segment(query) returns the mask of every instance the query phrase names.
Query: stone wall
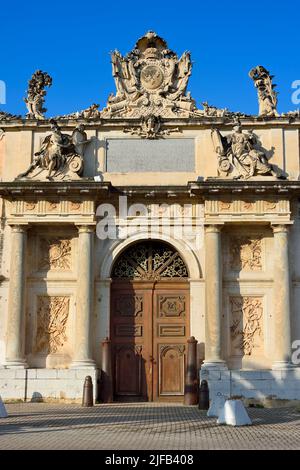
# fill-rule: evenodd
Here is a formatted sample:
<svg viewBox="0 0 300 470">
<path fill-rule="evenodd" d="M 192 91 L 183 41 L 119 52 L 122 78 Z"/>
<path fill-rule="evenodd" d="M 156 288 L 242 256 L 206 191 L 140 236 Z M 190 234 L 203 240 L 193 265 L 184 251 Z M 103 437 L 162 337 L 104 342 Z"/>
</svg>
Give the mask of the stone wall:
<svg viewBox="0 0 300 470">
<path fill-rule="evenodd" d="M 37 401 L 45 399 L 66 400 L 73 400 L 80 401 L 82 398 L 84 381 L 86 376 L 92 376 L 94 399 L 96 401 L 99 385 L 98 381 L 99 377 L 99 370 L 83 369 L 71 370 L 73 369 L 0 369 L 0 394 L 3 400 L 11 400 L 9 399 L 28 401 Z"/>
<path fill-rule="evenodd" d="M 200 380 L 208 380 L 210 400 L 220 394 L 226 397 L 233 396 L 240 396 L 244 398 L 262 401 L 268 399 L 277 400 L 275 399 L 286 400 L 300 400 L 300 368 L 287 370 L 241 370 L 237 371 L 221 370 L 204 370 L 200 371 Z"/>
</svg>

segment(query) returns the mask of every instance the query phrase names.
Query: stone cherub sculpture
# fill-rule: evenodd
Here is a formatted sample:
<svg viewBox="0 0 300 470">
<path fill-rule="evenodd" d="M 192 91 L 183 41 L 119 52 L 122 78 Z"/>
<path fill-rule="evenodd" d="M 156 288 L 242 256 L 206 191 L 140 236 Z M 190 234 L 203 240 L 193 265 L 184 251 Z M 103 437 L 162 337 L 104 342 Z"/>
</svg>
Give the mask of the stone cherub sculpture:
<svg viewBox="0 0 300 470">
<path fill-rule="evenodd" d="M 46 92 L 44 88 L 47 86 L 50 87 L 52 84 L 52 79 L 48 73 L 37 70 L 32 76 L 28 83 L 27 95 L 24 99 L 28 112 L 26 117 L 30 119 L 44 119 L 44 113 L 48 110 L 45 108 L 43 108 Z"/>
<path fill-rule="evenodd" d="M 218 154 L 219 164 L 218 172 L 221 177 L 231 176 L 235 179 L 248 179 L 254 176 L 261 175 L 265 175 L 274 176 L 278 178 L 284 178 L 282 172 L 269 163 L 265 153 L 259 145 L 259 141 L 256 135 L 251 131 L 243 132 L 240 123 L 236 123 L 233 128 L 233 132 L 227 136 L 222 136 L 218 129 L 212 129 L 212 139 L 215 151 Z"/>
<path fill-rule="evenodd" d="M 62 133 L 60 128 L 54 120 L 51 120 L 51 131 L 50 135 L 46 136 L 42 142 L 40 150 L 34 154 L 34 159 L 27 170 L 23 173 L 19 175 L 17 179 L 29 178 L 34 179 L 77 179 L 82 172 L 83 166 L 83 161 L 82 156 L 77 152 L 78 148 L 81 149 L 80 145 L 84 145 L 85 141 L 79 142 L 78 137 L 73 141 L 74 132 L 82 133 L 83 129 L 81 127 L 80 131 L 74 131 L 72 136 Z"/>
<path fill-rule="evenodd" d="M 255 86 L 257 89 L 259 105 L 259 116 L 278 116 L 277 107 L 277 97 L 278 93 L 273 89 L 277 86 L 271 82 L 274 76 L 272 76 L 263 66 L 259 65 L 250 70 L 249 77 L 253 79 Z"/>
</svg>

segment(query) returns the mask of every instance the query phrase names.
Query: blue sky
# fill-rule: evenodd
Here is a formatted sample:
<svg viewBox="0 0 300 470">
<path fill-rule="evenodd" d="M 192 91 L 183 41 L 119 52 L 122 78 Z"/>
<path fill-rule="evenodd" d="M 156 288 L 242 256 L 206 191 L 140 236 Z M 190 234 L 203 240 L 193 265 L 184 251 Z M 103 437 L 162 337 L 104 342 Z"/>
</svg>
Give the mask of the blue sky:
<svg viewBox="0 0 300 470">
<path fill-rule="evenodd" d="M 253 114 L 257 113 L 256 89 L 248 76 L 249 69 L 258 64 L 263 65 L 273 73 L 279 94 L 279 112 L 294 110 L 298 107 L 291 100 L 293 80 L 300 80 L 300 3 L 295 1 L 274 2 L 269 0 L 233 1 L 168 0 L 147 2 L 139 0 L 103 2 L 98 0 L 42 2 L 31 0 L 25 2 L 15 1 L 1 6 L 1 49 L 0 80 L 5 80 L 7 89 L 6 105 L 0 105 L 0 109 L 8 112 L 24 114 L 26 110 L 23 100 L 28 80 L 33 72 L 39 68 L 49 73 L 53 78 L 53 84 L 47 93 L 46 105 L 49 116 L 64 114 L 85 108 L 95 102 L 103 107 L 110 92 L 115 92 L 111 69 L 109 52 L 117 47 L 123 55 L 130 51 L 138 38 L 151 29 L 167 40 L 170 48 L 179 54 L 190 49 L 194 65 L 188 88 L 199 107 L 204 100 L 216 106 Z"/>
</svg>

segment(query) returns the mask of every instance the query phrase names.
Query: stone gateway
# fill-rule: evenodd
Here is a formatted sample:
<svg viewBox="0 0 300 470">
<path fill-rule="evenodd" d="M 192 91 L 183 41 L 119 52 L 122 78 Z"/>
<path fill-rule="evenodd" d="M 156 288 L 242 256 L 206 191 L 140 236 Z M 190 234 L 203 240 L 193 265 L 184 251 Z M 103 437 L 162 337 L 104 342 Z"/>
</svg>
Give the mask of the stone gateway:
<svg viewBox="0 0 300 470">
<path fill-rule="evenodd" d="M 92 376 L 95 397 L 108 401 L 184 401 L 188 340 L 193 335 L 197 341 L 197 366 L 201 379 L 208 381 L 211 396 L 236 395 L 255 400 L 300 399 L 299 341 L 300 337 L 300 165 L 300 112 L 277 113 L 277 97 L 270 73 L 261 65 L 249 64 L 249 75 L 257 89 L 259 116 L 252 116 L 203 103 L 200 110 L 186 87 L 193 68 L 189 51 L 178 56 L 157 33 L 150 31 L 138 40 L 131 52 L 124 56 L 116 49 L 112 54 L 112 73 L 116 90 L 109 97 L 103 110 L 96 103 L 81 111 L 50 118 L 45 116 L 46 88 L 55 85 L 48 73 L 38 70 L 31 76 L 26 99 L 27 116 L 0 113 L 0 393 L 3 399 L 81 399 L 84 377 Z"/>
</svg>

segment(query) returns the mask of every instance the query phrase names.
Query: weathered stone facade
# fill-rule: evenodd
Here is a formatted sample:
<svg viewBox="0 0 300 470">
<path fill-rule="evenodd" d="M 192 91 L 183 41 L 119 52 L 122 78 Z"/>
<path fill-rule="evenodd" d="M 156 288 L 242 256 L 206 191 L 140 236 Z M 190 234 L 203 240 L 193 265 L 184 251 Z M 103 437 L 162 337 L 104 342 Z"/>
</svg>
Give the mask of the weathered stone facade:
<svg viewBox="0 0 300 470">
<path fill-rule="evenodd" d="M 144 240 L 153 239 L 172 247 L 184 262 L 178 271 L 188 284 L 190 303 L 185 313 L 189 318 L 186 324 L 158 325 L 159 335 L 180 335 L 184 330 L 198 339 L 198 357 L 202 378 L 208 378 L 211 391 L 262 399 L 266 397 L 300 399 L 300 369 L 291 360 L 293 341 L 300 339 L 300 319 L 298 308 L 300 301 L 300 157 L 300 116 L 278 115 L 273 91 L 272 106 L 260 105 L 260 116 L 249 116 L 209 107 L 199 110 L 186 89 L 191 69 L 190 55 L 186 53 L 179 59 L 155 33 L 147 33 L 137 44 L 134 50 L 124 58 L 117 51 L 113 53 L 113 70 L 117 92 L 109 97 L 107 107 L 101 111 L 96 104 L 87 110 L 49 120 L 40 113 L 36 117 L 32 107 L 27 117 L 0 115 L 1 222 L 0 227 L 0 392 L 3 398 L 31 399 L 34 394 L 47 398 L 80 399 L 84 375 L 92 375 L 95 387 L 103 366 L 102 341 L 111 337 L 111 286 L 114 261 L 129 247 Z M 112 230 L 119 235 L 124 223 L 124 211 L 120 205 L 120 196 L 127 198 L 129 220 L 136 219 L 127 236 L 100 239 L 98 229 L 105 212 L 97 210 L 104 203 L 115 207 Z M 176 351 L 183 357 L 184 346 L 180 345 L 169 353 L 166 361 L 171 361 Z M 187 220 L 192 233 L 178 235 Z M 161 260 L 157 260 L 156 283 L 164 277 L 159 270 Z M 169 264 L 168 278 L 176 278 L 176 271 Z M 138 325 L 132 330 L 137 337 L 144 325 Z M 149 217 L 156 228 L 149 233 Z M 162 352 L 169 349 L 157 341 Z M 177 307 L 169 300 L 169 309 Z"/>
</svg>

